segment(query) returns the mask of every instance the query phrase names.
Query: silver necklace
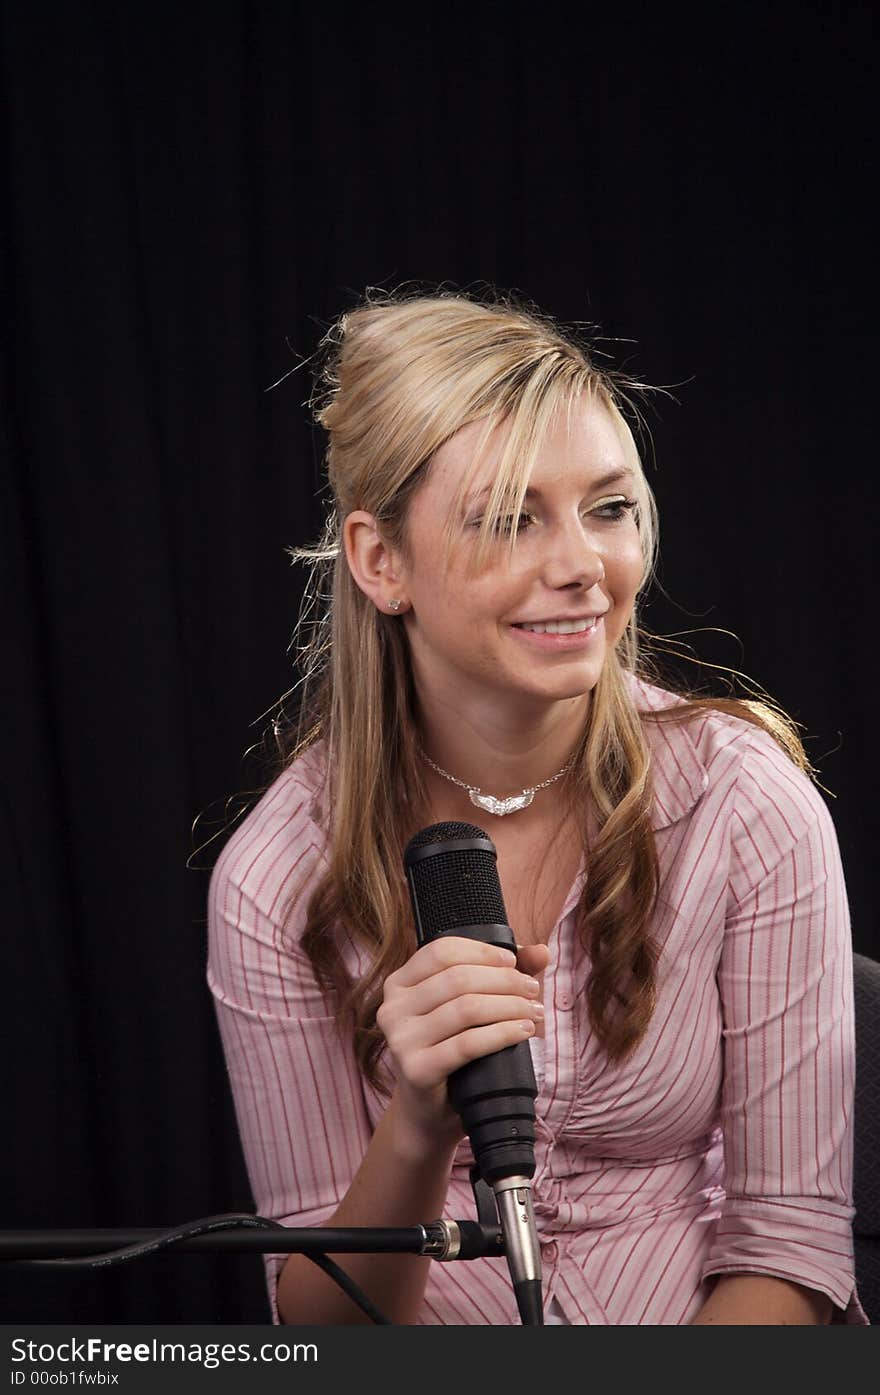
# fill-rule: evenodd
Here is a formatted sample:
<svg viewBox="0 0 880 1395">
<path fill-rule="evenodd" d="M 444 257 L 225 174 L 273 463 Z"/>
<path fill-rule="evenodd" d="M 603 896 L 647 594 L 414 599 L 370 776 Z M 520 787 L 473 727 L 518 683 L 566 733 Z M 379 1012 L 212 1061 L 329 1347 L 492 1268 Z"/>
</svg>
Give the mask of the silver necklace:
<svg viewBox="0 0 880 1395">
<path fill-rule="evenodd" d="M 457 779 L 434 763 L 420 745 L 419 752 L 439 774 L 460 787 L 468 790 L 471 802 L 476 806 L 498 816 L 503 816 L 529 806 L 538 790 L 552 784 L 570 769 L 574 761 L 569 761 L 557 774 L 535 786 L 524 789 L 521 793 L 502 800 L 492 795 L 484 794 L 479 787 L 475 787 Z"/>
</svg>

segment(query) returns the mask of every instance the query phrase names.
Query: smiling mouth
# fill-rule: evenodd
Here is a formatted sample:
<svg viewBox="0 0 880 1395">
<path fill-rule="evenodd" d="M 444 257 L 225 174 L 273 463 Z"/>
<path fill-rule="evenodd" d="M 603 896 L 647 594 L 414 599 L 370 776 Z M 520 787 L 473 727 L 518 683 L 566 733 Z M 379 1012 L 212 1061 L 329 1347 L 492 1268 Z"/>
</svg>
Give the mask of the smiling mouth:
<svg viewBox="0 0 880 1395">
<path fill-rule="evenodd" d="M 573 634 L 588 633 L 595 628 L 601 616 L 594 616 L 585 619 L 564 621 L 537 622 L 532 624 L 524 622 L 515 623 L 512 627 L 534 633 L 565 634 Z"/>
</svg>

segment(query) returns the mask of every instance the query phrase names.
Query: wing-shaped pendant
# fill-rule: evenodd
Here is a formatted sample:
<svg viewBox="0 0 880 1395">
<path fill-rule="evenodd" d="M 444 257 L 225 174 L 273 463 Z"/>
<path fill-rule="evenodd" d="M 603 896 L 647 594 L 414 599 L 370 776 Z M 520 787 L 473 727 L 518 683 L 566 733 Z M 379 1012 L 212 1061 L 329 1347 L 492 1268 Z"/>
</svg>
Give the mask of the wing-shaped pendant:
<svg viewBox="0 0 880 1395">
<path fill-rule="evenodd" d="M 469 790 L 470 801 L 475 805 L 495 815 L 503 816 L 526 807 L 531 804 L 534 796 L 534 790 L 526 791 L 519 795 L 500 800 L 493 796 L 480 794 L 473 790 Z"/>
</svg>

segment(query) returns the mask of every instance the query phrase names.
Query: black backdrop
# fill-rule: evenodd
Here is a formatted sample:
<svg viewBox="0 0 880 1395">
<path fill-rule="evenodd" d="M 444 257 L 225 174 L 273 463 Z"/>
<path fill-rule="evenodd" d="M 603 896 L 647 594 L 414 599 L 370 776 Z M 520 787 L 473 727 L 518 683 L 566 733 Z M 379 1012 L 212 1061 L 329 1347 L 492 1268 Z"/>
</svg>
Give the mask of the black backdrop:
<svg viewBox="0 0 880 1395">
<path fill-rule="evenodd" d="M 283 549 L 313 536 L 321 524 L 320 441 L 307 423 L 305 370 L 266 390 L 313 350 L 325 325 L 365 287 L 417 280 L 515 288 L 564 320 L 598 322 L 612 361 L 674 391 L 649 414 L 655 454 L 647 469 L 661 508 L 662 584 L 645 615 L 656 632 L 719 628 L 691 639 L 700 656 L 750 673 L 800 720 L 836 821 L 850 891 L 855 948 L 880 958 L 871 869 L 877 838 L 877 763 L 864 672 L 874 646 L 873 561 L 877 489 L 872 450 L 874 287 L 874 38 L 868 5 L 567 6 L 541 3 L 428 3 L 402 24 L 378 8 L 225 1 L 104 5 L 21 0 L 3 7 L 5 141 L 3 281 L 9 311 L 3 358 L 5 666 L 13 680 L 4 741 L 3 985 L 5 1142 L 2 1227 L 162 1225 L 251 1205 L 204 971 L 207 874 L 224 835 L 187 861 L 222 826 L 224 797 L 256 781 L 246 751 L 264 732 L 263 715 L 294 680 L 287 652 L 302 586 Z M 5 1321 L 260 1321 L 267 1315 L 259 1259 L 155 1258 L 102 1276 L 2 1275 Z"/>
</svg>

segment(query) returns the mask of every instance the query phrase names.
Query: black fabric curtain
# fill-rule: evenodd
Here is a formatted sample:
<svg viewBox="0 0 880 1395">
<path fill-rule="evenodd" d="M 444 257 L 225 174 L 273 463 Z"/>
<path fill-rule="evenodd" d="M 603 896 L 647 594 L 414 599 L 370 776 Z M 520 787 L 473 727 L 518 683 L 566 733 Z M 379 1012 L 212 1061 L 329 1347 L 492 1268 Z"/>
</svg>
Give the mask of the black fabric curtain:
<svg viewBox="0 0 880 1395">
<path fill-rule="evenodd" d="M 6 566 L 3 932 L 5 1141 L 2 1228 L 166 1225 L 251 1205 L 204 968 L 207 874 L 224 840 L 225 798 L 261 781 L 253 754 L 272 704 L 295 681 L 288 650 L 303 584 L 283 549 L 317 535 L 322 520 L 320 440 L 307 421 L 308 358 L 327 324 L 367 286 L 416 281 L 514 289 L 564 320 L 597 324 L 609 361 L 671 389 L 651 407 L 648 472 L 661 511 L 661 583 L 644 615 L 650 630 L 681 633 L 703 659 L 751 674 L 803 723 L 805 743 L 827 789 L 848 877 L 856 949 L 880 958 L 871 869 L 878 831 L 871 689 L 877 482 L 872 456 L 876 229 L 871 189 L 876 114 L 871 7 L 718 4 L 707 9 L 510 3 L 424 5 L 402 24 L 380 8 L 273 3 L 17 3 L 2 7 L 4 138 L 3 558 Z M 267 1318 L 260 1259 L 157 1257 L 97 1276 L 0 1271 L 5 1322 L 246 1322 Z"/>
</svg>

